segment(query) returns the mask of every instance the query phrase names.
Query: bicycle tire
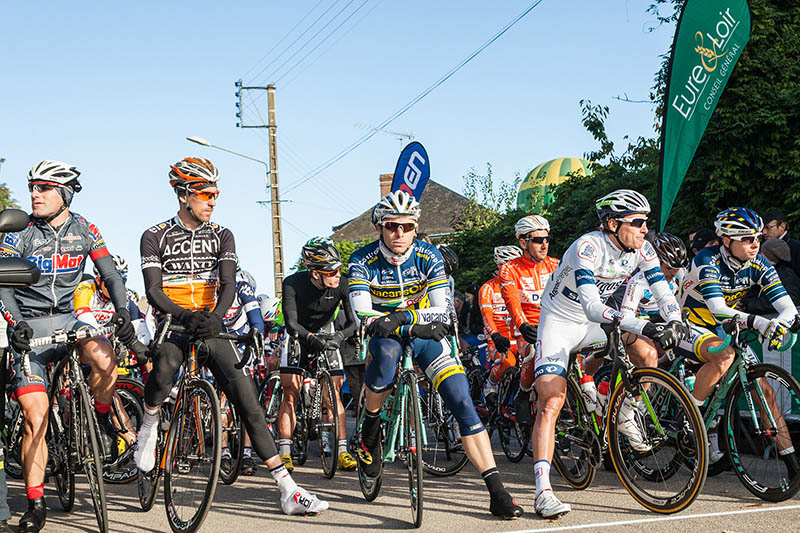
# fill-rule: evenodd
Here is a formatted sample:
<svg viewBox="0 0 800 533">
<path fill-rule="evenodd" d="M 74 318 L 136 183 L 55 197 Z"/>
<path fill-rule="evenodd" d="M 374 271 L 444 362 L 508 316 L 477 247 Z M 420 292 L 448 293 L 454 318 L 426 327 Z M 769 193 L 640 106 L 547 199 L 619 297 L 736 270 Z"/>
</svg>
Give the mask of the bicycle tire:
<svg viewBox="0 0 800 533">
<path fill-rule="evenodd" d="M 104 468 L 103 476 L 106 483 L 117 484 L 125 484 L 133 482 L 138 475 L 138 470 L 133 458 L 133 450 L 131 446 L 127 448 L 116 462 L 113 471 L 108 466 Z M 137 434 L 143 419 L 143 397 L 139 397 L 129 389 L 118 387 L 115 392 L 119 399 L 122 408 L 126 413 L 132 423 L 134 436 Z M 115 444 L 119 447 L 121 438 L 119 435 Z M 120 426 L 120 423 L 115 423 L 116 428 Z M 116 416 L 114 411 L 112 409 L 112 415 Z"/>
<path fill-rule="evenodd" d="M 51 466 L 54 481 L 60 505 L 65 512 L 70 512 L 74 506 L 75 490 L 75 473 L 70 460 L 70 441 L 68 408 L 70 408 L 69 401 L 66 396 L 57 395 L 56 391 L 61 391 L 63 384 L 63 374 L 59 376 L 50 387 L 48 404 L 52 407 L 49 410 L 47 436 L 46 440 L 48 448 L 48 462 Z M 20 411 L 18 416 L 22 416 Z"/>
<path fill-rule="evenodd" d="M 259 392 L 259 404 L 264 408 L 265 414 L 265 418 L 268 428 L 272 434 L 274 440 L 277 441 L 279 437 L 277 424 L 278 412 L 282 399 L 282 389 L 280 383 L 280 377 L 277 375 L 271 375 L 261 386 Z"/>
<path fill-rule="evenodd" d="M 400 455 L 405 456 L 408 475 L 412 517 L 412 521 L 416 529 L 422 525 L 424 499 L 422 446 L 420 446 L 422 435 L 422 426 L 420 418 L 420 406 L 416 373 L 408 372 L 403 375 L 401 382 L 402 389 L 405 400 L 405 411 L 403 415 L 403 443 L 406 453 Z"/>
<path fill-rule="evenodd" d="M 24 420 L 19 404 L 12 400 L 9 395 L 6 399 L 5 425 L 2 436 L 5 453 L 4 469 L 8 477 L 19 480 L 23 479 L 20 452 L 21 454 L 21 444 Z"/>
<path fill-rule="evenodd" d="M 586 431 L 594 431 L 593 427 L 584 427 L 584 421 L 589 420 L 584 398 L 574 378 L 566 379 L 566 394 L 565 401 L 556 423 L 553 465 L 565 481 L 574 489 L 582 490 L 590 486 L 595 476 L 596 470 L 592 465 L 589 457 L 591 444 L 585 442 L 584 435 Z M 573 446 L 573 442 L 578 442 L 578 446 Z"/>
<path fill-rule="evenodd" d="M 220 469 L 220 480 L 227 485 L 233 484 L 238 478 L 240 474 L 243 460 L 244 444 L 244 428 L 240 416 L 231 401 L 227 400 L 224 410 L 227 422 L 222 427 L 222 432 L 227 434 L 227 442 L 231 455 L 231 468 L 228 473 Z"/>
<path fill-rule="evenodd" d="M 382 483 L 382 478 L 384 463 L 383 447 L 379 446 L 379 458 L 380 464 L 378 475 L 374 478 L 366 476 L 362 469 L 361 461 L 357 459 L 357 474 L 361 491 L 367 501 L 374 501 L 379 494 Z M 359 413 L 361 413 L 360 419 L 357 421 L 355 434 L 358 441 L 360 444 L 361 425 L 363 421 L 364 406 L 366 401 L 365 394 L 361 396 Z M 379 442 L 384 443 L 384 436 L 383 425 L 381 422 L 380 427 L 380 435 Z M 397 389 L 392 390 L 392 395 L 396 395 Z"/>
<path fill-rule="evenodd" d="M 79 381 L 71 390 L 74 396 L 77 391 L 79 416 L 73 417 L 73 423 L 77 420 L 80 424 L 79 428 L 78 451 L 79 459 L 84 465 L 83 470 L 87 478 L 96 518 L 100 533 L 107 533 L 109 527 L 103 477 L 103 458 L 98 433 L 98 425 L 94 413 L 94 408 L 91 402 L 87 384 Z"/>
<path fill-rule="evenodd" d="M 525 430 L 518 422 L 516 416 L 512 418 L 509 413 L 513 408 L 514 399 L 515 395 L 520 393 L 519 386 L 519 371 L 515 366 L 506 370 L 503 374 L 499 388 L 503 388 L 507 392 L 504 396 L 498 399 L 500 414 L 497 419 L 497 430 L 502 449 L 508 460 L 514 463 L 520 462 L 526 454 L 528 445 L 530 441 L 530 430 Z"/>
<path fill-rule="evenodd" d="M 778 409 L 784 419 L 783 427 L 774 428 L 780 434 L 787 435 L 794 446 L 800 443 L 800 438 L 796 428 L 793 436 L 786 419 L 787 415 L 800 408 L 800 385 L 794 377 L 782 368 L 769 364 L 758 364 L 747 368 L 748 387 L 743 389 L 741 381 L 737 379 L 726 397 L 724 419 L 725 451 L 738 477 L 748 491 L 765 501 L 780 502 L 792 498 L 800 489 L 800 473 L 796 473 L 793 478 L 789 479 L 787 469 L 777 452 L 777 443 L 771 438 L 764 435 L 752 435 L 753 424 L 746 400 L 742 393 L 758 380 L 765 380 L 759 383 L 764 391 L 763 383 L 768 383 L 772 389 Z M 769 419 L 764 418 L 762 403 L 758 394 L 750 394 L 762 431 L 770 427 Z M 765 397 L 769 394 L 765 389 Z M 779 384 L 780 392 L 776 389 Z"/>
<path fill-rule="evenodd" d="M 297 402 L 295 404 L 296 421 L 294 431 L 292 435 L 292 456 L 295 464 L 301 466 L 306 463 L 309 453 L 310 437 L 309 418 L 304 401 L 304 393 L 301 389 Z"/>
<path fill-rule="evenodd" d="M 426 436 L 427 443 L 422 445 L 423 471 L 436 477 L 446 477 L 454 475 L 461 471 L 468 461 L 461 439 L 460 430 L 453 414 L 445 404 L 438 392 L 432 385 L 428 384 L 425 400 L 421 402 L 423 407 L 422 426 Z"/>
<path fill-rule="evenodd" d="M 137 486 L 140 505 L 143 511 L 147 512 L 153 507 L 158 491 L 160 483 L 165 450 L 165 431 L 163 430 L 166 419 L 163 411 L 169 406 L 165 404 L 161 406 L 157 431 L 158 431 L 156 450 L 156 462 L 154 468 L 148 472 L 139 471 L 137 478 Z"/>
<path fill-rule="evenodd" d="M 648 398 L 669 394 L 672 400 L 663 403 L 666 407 L 656 413 L 658 424 L 663 430 L 663 434 L 659 434 L 648 412 L 641 414 L 636 408 L 632 408 L 632 415 L 638 422 L 638 427 L 652 447 L 648 452 L 635 452 L 626 437 L 617 430 L 620 418 L 620 410 L 628 394 L 621 382 L 615 387 L 609 398 L 609 406 L 607 418 L 607 432 L 611 457 L 616 471 L 625 488 L 637 502 L 651 511 L 663 514 L 672 514 L 687 508 L 699 494 L 706 479 L 708 456 L 707 438 L 704 423 L 689 393 L 677 379 L 667 372 L 657 368 L 637 368 L 632 373 L 632 381 L 638 385 L 649 384 Z M 639 472 L 643 464 L 654 464 L 653 470 L 658 471 L 665 465 L 676 464 L 678 469 L 667 479 L 660 479 L 654 482 L 646 480 Z M 667 413 L 671 413 L 672 418 L 668 418 Z M 671 482 L 667 488 L 667 481 Z"/>
<path fill-rule="evenodd" d="M 319 406 L 320 418 L 316 424 L 316 429 L 318 440 L 320 456 L 324 475 L 328 479 L 332 479 L 336 472 L 338 464 L 338 458 L 337 454 L 339 435 L 339 415 L 334 385 L 331 375 L 327 371 L 323 371 L 318 375 L 317 385 L 320 396 L 320 408 Z M 329 444 L 331 448 L 327 454 L 323 449 L 323 432 L 328 429 Z M 333 422 L 324 422 L 326 409 Z M 326 395 L 328 403 L 326 406 Z"/>
<path fill-rule="evenodd" d="M 221 458 L 221 424 L 218 397 L 211 384 L 204 380 L 191 378 L 183 385 L 183 393 L 177 398 L 181 404 L 171 422 L 166 444 L 164 477 L 165 489 L 165 508 L 169 524 L 174 533 L 191 533 L 201 526 L 211 506 L 218 481 Z M 211 468 L 198 474 L 198 490 L 182 490 L 177 487 L 178 483 L 201 464 Z M 198 492 L 203 492 L 203 496 L 198 503 L 193 497 Z M 184 517 L 183 509 L 187 509 L 189 516 Z M 188 495 L 189 501 L 185 502 L 183 497 Z"/>
</svg>

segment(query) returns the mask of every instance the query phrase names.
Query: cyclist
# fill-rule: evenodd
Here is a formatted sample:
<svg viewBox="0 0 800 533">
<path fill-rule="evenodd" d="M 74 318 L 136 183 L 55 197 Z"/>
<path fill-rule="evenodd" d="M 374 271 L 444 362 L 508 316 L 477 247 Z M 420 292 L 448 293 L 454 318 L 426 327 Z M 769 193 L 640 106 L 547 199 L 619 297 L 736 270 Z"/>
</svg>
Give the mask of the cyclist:
<svg viewBox="0 0 800 533">
<path fill-rule="evenodd" d="M 46 365 L 60 356 L 58 346 L 50 345 L 31 351 L 30 338 L 48 335 L 55 329 L 77 330 L 89 326 L 73 317 L 73 294 L 81 279 L 87 255 L 91 258 L 108 288 L 114 309 L 111 320 L 117 327 L 117 336 L 129 346 L 136 337 L 126 305 L 125 287 L 98 228 L 70 209 L 72 198 L 82 188 L 78 178 L 81 174 L 73 165 L 45 159 L 33 167 L 28 174 L 28 185 L 31 195 L 32 212 L 29 226 L 21 232 L 4 234 L 0 243 L 0 254 L 25 258 L 39 267 L 41 274 L 39 281 L 29 287 L 13 289 L 7 288 L 0 289 L 0 297 L 10 329 L 11 367 L 10 378 L 11 388 L 19 403 L 25 418 L 25 429 L 21 448 L 22 466 L 28 500 L 28 510 L 20 519 L 19 530 L 25 532 L 38 531 L 45 525 L 47 512 L 43 494 L 43 485 L 48 454 L 45 438 L 48 420 L 47 379 Z M 116 378 L 116 358 L 110 342 L 105 337 L 96 336 L 79 343 L 80 360 L 92 369 L 88 382 L 94 394 L 96 414 L 105 455 L 113 460 L 117 432 L 108 416 Z M 23 353 L 29 353 L 30 375 L 24 373 L 21 365 Z"/>
<path fill-rule="evenodd" d="M 522 256 L 507 262 L 500 267 L 499 273 L 501 293 L 507 307 L 516 332 L 517 348 L 522 360 L 520 372 L 520 393 L 515 396 L 515 410 L 519 423 L 530 427 L 533 423 L 530 412 L 529 395 L 534 379 L 532 361 L 533 347 L 537 337 L 537 328 L 539 321 L 541 298 L 545 285 L 559 264 L 559 260 L 548 255 L 550 238 L 549 234 L 550 226 L 546 218 L 536 215 L 529 215 L 518 220 L 515 226 L 515 235 L 523 252 Z"/>
<path fill-rule="evenodd" d="M 501 377 L 507 368 L 515 366 L 517 349 L 515 336 L 512 334 L 511 321 L 507 307 L 501 293 L 499 270 L 500 266 L 509 261 L 522 256 L 522 248 L 511 246 L 499 246 L 494 248 L 494 260 L 498 267 L 495 276 L 482 285 L 479 291 L 479 303 L 484 325 L 484 330 L 487 337 L 487 367 L 493 362 L 497 362 L 492 368 L 483 391 L 486 400 L 489 404 L 496 402 L 497 385 Z"/>
<path fill-rule="evenodd" d="M 339 273 L 342 265 L 339 253 L 330 239 L 325 237 L 313 237 L 302 247 L 301 258 L 307 270 L 290 275 L 283 282 L 282 309 L 288 335 L 282 346 L 280 369 L 283 397 L 278 414 L 279 447 L 282 461 L 289 471 L 293 469 L 291 450 L 292 435 L 296 426 L 295 405 L 298 399 L 303 372 L 308 369 L 314 355 L 323 355 L 327 357 L 334 384 L 339 420 L 339 441 L 335 443 L 339 469 L 352 470 L 356 467 L 355 460 L 347 449 L 345 412 L 341 399 L 341 389 L 344 377 L 344 369 L 338 348 L 345 339 L 353 335 L 356 330 L 356 324 L 348 296 L 347 278 Z M 343 308 L 346 320 L 343 330 L 336 331 L 333 323 L 340 303 Z M 289 337 L 298 337 L 300 348 L 299 354 L 289 350 Z M 323 442 L 322 447 L 332 444 Z M 336 348 L 332 352 L 325 348 Z"/>
<path fill-rule="evenodd" d="M 236 284 L 236 291 L 233 303 L 223 318 L 224 329 L 229 333 L 243 335 L 248 334 L 252 328 L 263 335 L 265 331 L 264 323 L 260 308 L 255 296 L 256 281 L 250 273 L 241 269 L 237 259 Z M 252 456 L 252 444 L 249 434 L 245 429 L 244 434 L 244 445 L 241 472 L 245 475 L 254 475 L 257 470 L 256 463 Z M 231 452 L 227 442 L 228 432 L 223 432 L 221 468 L 229 473 L 232 467 Z M 244 371 L 253 377 L 253 366 L 258 362 L 251 360 Z M 223 423 L 227 424 L 226 416 L 223 411 Z M 240 352 L 244 350 L 244 346 L 237 346 Z"/>
<path fill-rule="evenodd" d="M 680 290 L 681 305 L 689 311 L 690 336 L 681 343 L 678 349 L 681 354 L 702 364 L 696 375 L 692 394 L 697 404 L 702 405 L 720 378 L 725 375 L 734 359 L 734 351 L 730 346 L 717 354 L 709 353 L 708 348 L 721 344 L 721 339 L 714 333 L 717 323 L 735 316 L 742 326 L 757 329 L 767 341 L 770 349 L 780 344 L 798 311 L 783 287 L 774 268 L 764 256 L 759 253 L 760 240 L 764 227 L 763 220 L 756 212 L 746 208 L 732 207 L 718 213 L 715 220 L 716 232 L 722 243 L 704 248 L 695 256 Z M 736 305 L 752 286 L 761 286 L 761 294 L 767 298 L 778 312 L 778 316 L 772 320 L 735 309 Z M 784 433 L 775 438 L 780 456 L 793 477 L 800 467 L 792 442 Z M 748 349 L 747 354 L 753 362 L 758 362 L 756 355 Z M 776 415 L 776 423 L 785 424 L 779 411 Z"/>
<path fill-rule="evenodd" d="M 362 439 L 358 451 L 358 459 L 366 475 L 376 477 L 380 467 L 380 409 L 391 390 L 397 363 L 402 355 L 398 332 L 413 336 L 414 361 L 437 389 L 458 422 L 465 451 L 484 479 L 491 496 L 490 512 L 504 518 L 518 518 L 523 512 L 504 487 L 495 464 L 488 435 L 479 419 L 471 400 L 468 383 L 464 369 L 453 355 L 446 339 L 449 319 L 449 291 L 441 256 L 436 248 L 415 238 L 420 211 L 419 203 L 403 190 L 384 196 L 373 210 L 372 219 L 380 238 L 354 252 L 349 260 L 350 294 L 354 309 L 360 318 L 368 322 L 369 348 L 372 358 L 366 370 L 365 381 L 366 411 L 362 428 Z"/>
<path fill-rule="evenodd" d="M 656 339 L 664 349 L 672 349 L 686 333 L 677 303 L 659 267 L 658 258 L 651 244 L 645 241 L 647 214 L 651 211 L 647 199 L 637 191 L 621 189 L 600 198 L 596 203 L 597 214 L 602 224 L 602 229 L 581 236 L 568 248 L 543 293 L 538 337 L 535 353 L 535 379 L 538 396 L 536 420 L 533 431 L 534 468 L 536 484 L 535 512 L 548 519 L 570 512 L 570 506 L 559 501 L 553 493 L 549 480 L 550 464 L 553 455 L 555 424 L 565 399 L 567 368 L 570 354 L 582 348 L 604 345 L 606 336 L 600 325 L 621 318 L 621 329 Z M 604 303 L 637 267 L 644 272 L 658 306 L 667 317 L 668 325 L 656 324 L 620 313 Z M 633 406 L 628 402 L 621 408 L 620 429 L 638 449 L 647 450 L 632 413 Z"/>
<path fill-rule="evenodd" d="M 169 180 L 179 202 L 179 210 L 176 216 L 145 231 L 141 239 L 142 270 L 148 302 L 160 316 L 168 313 L 185 326 L 193 338 L 201 339 L 210 354 L 202 363 L 209 368 L 228 399 L 233 402 L 252 440 L 254 450 L 266 464 L 279 487 L 281 507 L 285 514 L 305 514 L 323 512 L 329 505 L 297 486 L 283 466 L 259 405 L 254 381 L 242 371 L 235 368 L 240 356 L 233 343 L 216 338 L 223 328 L 223 317 L 233 302 L 236 290 L 235 276 L 236 262 L 235 242 L 231 231 L 210 221 L 219 193 L 217 186 L 219 175 L 215 166 L 207 159 L 187 158 L 171 166 Z M 146 384 L 143 422 L 137 437 L 137 448 L 134 457 L 139 470 L 147 472 L 154 468 L 160 406 L 168 396 L 176 373 L 183 363 L 186 344 L 191 340 L 189 336 L 170 333 L 154 355 L 154 365 Z"/>
</svg>

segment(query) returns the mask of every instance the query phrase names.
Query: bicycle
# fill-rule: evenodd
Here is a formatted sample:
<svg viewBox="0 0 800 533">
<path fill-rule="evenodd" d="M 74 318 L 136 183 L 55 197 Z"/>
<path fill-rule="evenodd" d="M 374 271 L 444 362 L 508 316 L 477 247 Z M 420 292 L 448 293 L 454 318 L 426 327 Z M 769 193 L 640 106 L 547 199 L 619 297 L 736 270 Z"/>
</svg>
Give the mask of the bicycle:
<svg viewBox="0 0 800 533">
<path fill-rule="evenodd" d="M 418 376 L 413 363 L 412 338 L 403 336 L 402 341 L 402 355 L 400 359 L 391 392 L 384 403 L 381 413 L 382 425 L 381 432 L 382 452 L 378 458 L 380 462 L 378 475 L 374 478 L 367 477 L 358 461 L 358 477 L 361 491 L 367 501 L 374 501 L 378 496 L 382 482 L 384 463 L 393 462 L 397 456 L 407 464 L 412 517 L 415 528 L 421 527 L 423 514 L 423 464 L 422 451 L 427 444 L 427 437 L 422 428 L 421 417 L 422 408 L 420 402 Z M 358 357 L 362 362 L 366 359 L 367 343 L 362 341 Z M 360 434 L 365 411 L 362 407 L 356 431 Z M 362 321 L 359 338 L 364 339 L 364 325 Z M 384 425 L 387 429 L 388 439 L 384 439 Z"/>
<path fill-rule="evenodd" d="M 590 485 L 606 451 L 610 452 L 613 465 L 624 487 L 639 504 L 652 511 L 667 514 L 678 512 L 690 506 L 702 489 L 707 474 L 708 450 L 705 426 L 698 410 L 686 389 L 674 376 L 659 368 L 636 368 L 629 360 L 619 326 L 619 318 L 602 326 L 608 338 L 603 357 L 612 357 L 611 381 L 613 385 L 605 411 L 602 406 L 589 410 L 578 382 L 583 376 L 581 360 L 573 353 L 569 361 L 565 402 L 557 420 L 553 464 L 571 487 L 581 490 Z M 629 410 L 648 450 L 637 452 L 626 436 L 618 430 L 622 405 L 630 406 Z"/>
<path fill-rule="evenodd" d="M 210 508 L 215 493 L 221 461 L 221 426 L 219 402 L 216 392 L 210 383 L 201 376 L 197 351 L 203 341 L 191 340 L 185 349 L 182 375 L 179 380 L 173 406 L 169 409 L 161 408 L 155 466 L 150 472 L 139 472 L 137 485 L 142 509 L 146 511 L 152 508 L 162 475 L 165 483 L 164 492 L 165 508 L 170 528 L 176 533 L 191 533 L 201 526 Z M 172 324 L 172 316 L 166 313 L 153 347 L 153 352 L 162 344 L 168 332 L 188 334 L 183 326 Z M 247 343 L 249 347 L 258 341 L 254 331 L 244 336 L 221 333 L 215 338 Z M 247 361 L 247 356 L 236 365 L 241 369 Z"/>
<path fill-rule="evenodd" d="M 735 351 L 734 360 L 727 372 L 714 388 L 705 405 L 703 418 L 707 429 L 717 424 L 720 437 L 720 450 L 726 455 L 714 465 L 716 474 L 732 465 L 737 476 L 750 493 L 766 501 L 779 502 L 792 498 L 800 489 L 800 471 L 793 474 L 780 458 L 779 450 L 800 442 L 797 424 L 800 419 L 800 383 L 788 372 L 782 368 L 768 363 L 761 363 L 748 356 L 748 344 L 757 338 L 757 332 L 741 327 L 735 316 L 717 330 L 723 341 L 721 345 L 708 350 L 717 354 L 730 345 Z M 790 340 L 783 345 L 776 347 L 776 351 L 787 351 L 794 345 L 800 322 L 800 316 L 790 330 Z M 676 357 L 669 372 L 680 376 L 684 358 Z M 789 425 L 789 420 L 796 425 L 793 432 Z"/>
</svg>

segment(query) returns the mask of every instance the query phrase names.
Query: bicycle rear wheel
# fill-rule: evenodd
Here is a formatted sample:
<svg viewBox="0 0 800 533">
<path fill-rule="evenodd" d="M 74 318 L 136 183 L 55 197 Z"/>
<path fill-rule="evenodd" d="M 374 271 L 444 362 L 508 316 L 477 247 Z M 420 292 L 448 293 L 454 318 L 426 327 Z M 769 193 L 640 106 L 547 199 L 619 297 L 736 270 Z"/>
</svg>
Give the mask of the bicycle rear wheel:
<svg viewBox="0 0 800 533">
<path fill-rule="evenodd" d="M 67 394 L 61 394 L 64 380 L 62 374 L 52 383 L 49 393 L 49 405 L 50 405 L 47 436 L 46 440 L 48 449 L 48 463 L 51 467 L 57 493 L 62 509 L 66 512 L 71 511 L 74 505 L 75 491 L 75 474 L 73 466 L 70 461 L 70 451 L 72 450 L 69 433 L 70 421 L 70 404 Z M 8 463 L 5 468 L 8 470 Z"/>
<path fill-rule="evenodd" d="M 118 379 L 112 412 L 112 420 L 118 429 L 125 429 L 134 439 L 140 427 L 143 419 L 143 398 L 129 388 L 121 387 Z M 115 444 L 119 450 L 118 457 L 114 464 L 105 466 L 103 476 L 105 482 L 115 484 L 125 484 L 133 481 L 139 473 L 133 458 L 134 450 L 133 446 L 129 446 L 122 436 L 118 435 Z M 128 417 L 127 423 L 119 418 L 117 414 Z M 143 394 L 143 385 L 139 382 L 140 387 Z"/>
<path fill-rule="evenodd" d="M 708 457 L 707 437 L 704 423 L 688 392 L 671 374 L 656 368 L 637 368 L 632 373 L 632 381 L 642 389 L 641 398 L 633 406 L 629 393 L 620 382 L 610 396 L 607 423 L 610 454 L 615 468 L 624 486 L 637 502 L 652 511 L 667 514 L 678 512 L 689 506 L 700 492 L 706 478 Z M 631 420 L 651 449 L 642 452 L 636 451 L 626 435 L 617 430 L 626 419 Z M 652 408 L 652 413 L 645 407 L 648 400 Z M 641 386 L 650 385 L 646 392 Z M 624 403 L 626 414 L 621 414 Z"/>
<path fill-rule="evenodd" d="M 438 477 L 444 477 L 454 475 L 463 469 L 468 460 L 462 444 L 460 430 L 453 414 L 445 404 L 438 392 L 432 385 L 428 383 L 425 399 L 421 402 L 423 406 L 423 429 L 426 435 L 426 444 L 420 443 L 422 447 L 423 468 L 425 472 Z"/>
<path fill-rule="evenodd" d="M 560 474 L 571 487 L 580 490 L 587 488 L 593 481 L 595 474 L 595 469 L 590 459 L 593 453 L 600 453 L 599 439 L 593 438 L 587 443 L 586 436 L 593 437 L 594 429 L 583 422 L 590 420 L 582 394 L 574 379 L 567 379 L 566 399 L 556 423 L 553 463 Z M 592 443 L 596 443 L 597 450 L 592 450 Z"/>
<path fill-rule="evenodd" d="M 320 419 L 315 423 L 318 440 L 319 450 L 323 471 L 326 478 L 331 479 L 335 475 L 338 464 L 339 416 L 334 384 L 330 374 L 326 371 L 319 374 L 317 386 L 320 393 Z M 324 435 L 327 431 L 329 450 L 324 450 Z M 326 418 L 331 419 L 326 422 Z"/>
<path fill-rule="evenodd" d="M 98 433 L 98 426 L 86 383 L 80 382 L 71 389 L 72 394 L 78 394 L 76 406 L 79 413 L 73 418 L 73 423 L 78 422 L 79 426 L 77 445 L 78 459 L 83 466 L 83 470 L 86 474 L 100 533 L 108 532 L 108 520 L 103 478 L 103 458 Z"/>
<path fill-rule="evenodd" d="M 224 423 L 222 426 L 222 435 L 227 436 L 227 443 L 231 456 L 231 467 L 229 471 L 220 470 L 220 480 L 225 484 L 229 485 L 234 483 L 239 476 L 241 469 L 243 459 L 244 445 L 244 428 L 241 419 L 232 403 L 226 399 L 222 412 Z"/>
<path fill-rule="evenodd" d="M 779 450 L 800 444 L 800 416 L 800 384 L 783 368 L 768 364 L 757 364 L 747 370 L 747 384 L 743 389 L 741 381 L 737 380 L 727 395 L 724 418 L 725 449 L 740 480 L 751 493 L 764 500 L 772 502 L 784 501 L 794 496 L 800 488 L 800 471 L 790 471 Z M 767 413 L 768 407 L 774 421 L 774 426 Z M 757 422 L 760 432 L 754 431 Z M 764 395 L 757 393 L 759 387 Z M 754 406 L 752 412 L 748 405 Z"/>
<path fill-rule="evenodd" d="M 279 439 L 277 425 L 278 411 L 282 401 L 282 389 L 280 383 L 280 378 L 278 374 L 272 374 L 262 385 L 259 392 L 259 404 L 265 409 L 265 418 L 267 425 L 275 440 Z"/>
<path fill-rule="evenodd" d="M 507 369 L 503 374 L 498 389 L 503 392 L 498 397 L 500 414 L 497 418 L 497 430 L 503 452 L 512 464 L 521 461 L 527 451 L 530 442 L 531 430 L 520 426 L 514 411 L 514 397 L 522 392 L 519 389 L 519 370 L 515 367 Z"/>
<path fill-rule="evenodd" d="M 213 388 L 207 381 L 200 379 L 190 379 L 184 386 L 184 392 L 177 400 L 182 402 L 171 422 L 166 444 L 165 472 L 165 504 L 167 516 L 171 528 L 175 533 L 192 532 L 200 527 L 210 508 L 216 488 L 221 458 L 221 426 L 218 398 Z"/>
<path fill-rule="evenodd" d="M 403 417 L 403 443 L 405 453 L 401 455 L 405 457 L 408 474 L 409 488 L 411 504 L 412 519 L 414 527 L 418 528 L 422 525 L 423 511 L 423 476 L 422 439 L 422 426 L 420 418 L 420 407 L 416 374 L 408 371 L 402 378 L 401 385 L 405 403 Z"/>
</svg>

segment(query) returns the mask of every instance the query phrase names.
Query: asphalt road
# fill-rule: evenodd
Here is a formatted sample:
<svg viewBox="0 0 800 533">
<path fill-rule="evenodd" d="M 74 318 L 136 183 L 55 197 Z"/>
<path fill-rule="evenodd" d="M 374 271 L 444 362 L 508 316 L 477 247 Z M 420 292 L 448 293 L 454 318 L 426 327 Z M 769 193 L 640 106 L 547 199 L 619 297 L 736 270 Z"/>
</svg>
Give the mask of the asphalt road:
<svg viewBox="0 0 800 533">
<path fill-rule="evenodd" d="M 528 458 L 517 464 L 510 464 L 500 452 L 497 460 L 508 488 L 527 512 L 522 519 L 511 521 L 497 520 L 488 513 L 488 496 L 478 474 L 469 466 L 452 478 L 425 478 L 423 531 L 466 533 L 489 531 L 561 531 L 566 530 L 630 532 L 645 530 L 649 533 L 685 531 L 694 532 L 800 531 L 800 501 L 796 498 L 780 504 L 769 504 L 751 496 L 730 472 L 708 479 L 702 494 L 688 510 L 672 516 L 656 515 L 639 506 L 625 491 L 614 473 L 600 471 L 589 489 L 578 491 L 568 488 L 554 470 L 553 485 L 560 499 L 571 504 L 573 511 L 559 520 L 550 521 L 539 518 L 533 512 L 532 461 Z M 246 533 L 261 531 L 300 533 L 304 532 L 412 529 L 406 476 L 398 463 L 387 468 L 380 496 L 373 502 L 366 502 L 361 494 L 355 473 L 338 472 L 332 481 L 323 478 L 318 458 L 312 455 L 305 466 L 296 468 L 294 476 L 298 483 L 330 502 L 330 510 L 315 517 L 287 517 L 280 512 L 277 487 L 264 467 L 254 477 L 242 477 L 232 486 L 218 485 L 213 506 L 201 530 L 207 532 Z M 155 532 L 170 531 L 163 504 L 163 483 L 157 502 L 147 514 L 140 511 L 136 482 L 126 485 L 107 485 L 111 530 L 123 532 Z M 71 514 L 61 513 L 52 482 L 45 487 L 50 510 L 45 531 L 71 533 L 97 530 L 84 476 L 78 478 L 75 508 Z M 10 480 L 9 484 L 10 504 L 15 526 L 26 506 L 22 482 Z"/>
</svg>

